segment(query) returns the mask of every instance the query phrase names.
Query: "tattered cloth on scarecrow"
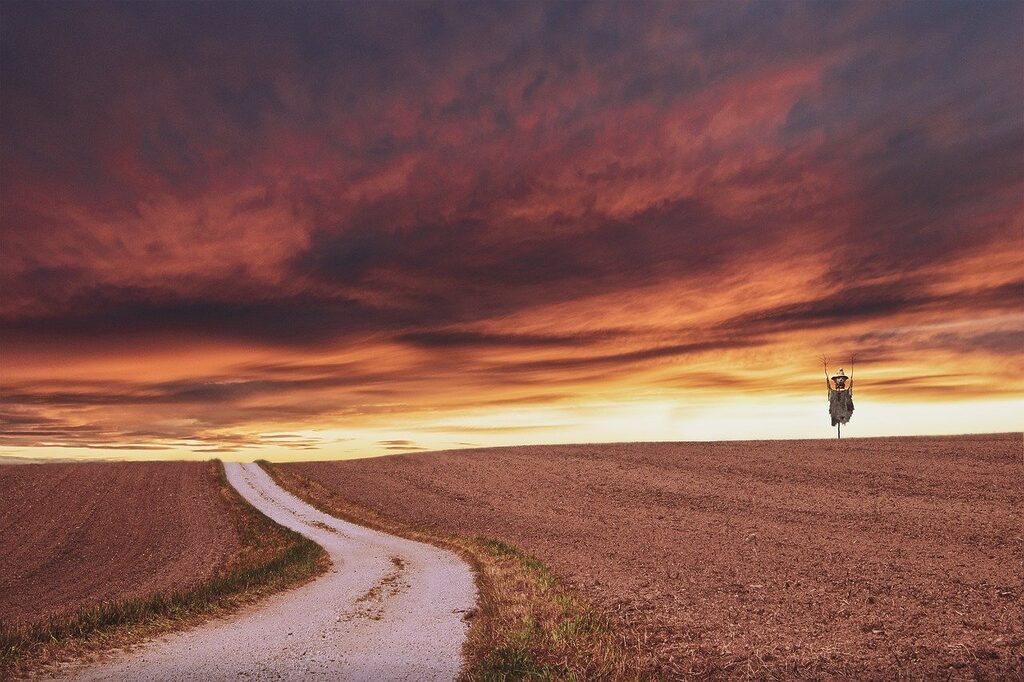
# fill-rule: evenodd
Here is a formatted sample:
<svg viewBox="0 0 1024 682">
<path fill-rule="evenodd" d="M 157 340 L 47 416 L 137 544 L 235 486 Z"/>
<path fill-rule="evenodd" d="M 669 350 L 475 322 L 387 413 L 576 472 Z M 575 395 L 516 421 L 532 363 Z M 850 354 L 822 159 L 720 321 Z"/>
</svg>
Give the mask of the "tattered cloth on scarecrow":
<svg viewBox="0 0 1024 682">
<path fill-rule="evenodd" d="M 835 388 L 830 384 L 828 388 L 828 414 L 833 420 L 833 426 L 848 423 L 853 415 L 853 380 L 848 387 L 845 382 L 849 379 L 841 369 L 839 374 L 832 378 Z"/>
<path fill-rule="evenodd" d="M 854 410 L 854 406 L 852 398 L 852 389 L 838 390 L 829 388 L 829 411 L 831 418 L 832 426 L 839 424 L 848 424 Z"/>
</svg>

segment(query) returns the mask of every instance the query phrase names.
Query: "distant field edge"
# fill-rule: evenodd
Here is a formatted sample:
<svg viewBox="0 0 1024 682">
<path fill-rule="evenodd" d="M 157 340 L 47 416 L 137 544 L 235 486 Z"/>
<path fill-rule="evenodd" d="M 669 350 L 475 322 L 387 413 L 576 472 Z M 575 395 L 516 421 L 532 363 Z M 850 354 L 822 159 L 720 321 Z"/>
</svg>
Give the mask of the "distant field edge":
<svg viewBox="0 0 1024 682">
<path fill-rule="evenodd" d="M 639 667 L 640 656 L 630 654 L 629 637 L 617 632 L 605 618 L 564 585 L 540 561 L 501 541 L 483 537 L 468 537 L 409 526 L 354 503 L 316 481 L 275 463 L 258 461 L 276 483 L 309 504 L 340 519 L 456 552 L 470 563 L 475 573 L 479 597 L 476 611 L 470 615 L 470 627 L 464 652 L 466 663 L 459 679 L 476 681 L 533 680 L 628 680 L 651 679 Z"/>
<path fill-rule="evenodd" d="M 210 461 L 210 475 L 215 477 L 221 501 L 228 510 L 239 536 L 241 550 L 214 578 L 189 589 L 151 594 L 146 597 L 107 602 L 38 624 L 12 625 L 0 622 L 0 680 L 37 673 L 58 663 L 87 658 L 99 653 L 131 645 L 160 634 L 190 627 L 213 615 L 221 615 L 268 595 L 304 583 L 325 571 L 329 564 L 326 552 L 314 542 L 274 522 L 246 502 L 228 483 L 221 461 Z"/>
</svg>

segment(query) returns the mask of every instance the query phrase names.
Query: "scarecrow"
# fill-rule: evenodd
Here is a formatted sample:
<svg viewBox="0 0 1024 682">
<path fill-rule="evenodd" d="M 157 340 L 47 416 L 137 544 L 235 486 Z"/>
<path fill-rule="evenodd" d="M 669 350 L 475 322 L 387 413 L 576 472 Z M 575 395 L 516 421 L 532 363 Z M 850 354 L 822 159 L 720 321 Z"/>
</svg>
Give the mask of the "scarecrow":
<svg viewBox="0 0 1024 682">
<path fill-rule="evenodd" d="M 853 381 L 852 376 L 847 376 L 842 368 L 834 375 L 829 377 L 827 366 L 827 360 L 824 360 L 828 402 L 832 426 L 837 426 L 837 437 L 841 440 L 841 426 L 848 423 L 854 410 L 854 406 L 852 397 L 853 391 Z"/>
</svg>

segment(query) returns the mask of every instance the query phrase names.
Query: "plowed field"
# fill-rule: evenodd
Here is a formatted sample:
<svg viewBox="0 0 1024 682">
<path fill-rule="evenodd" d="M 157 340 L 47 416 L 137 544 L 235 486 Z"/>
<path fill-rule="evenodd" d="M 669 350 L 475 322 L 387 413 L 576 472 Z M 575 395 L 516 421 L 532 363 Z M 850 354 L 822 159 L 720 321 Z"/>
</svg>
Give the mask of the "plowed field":
<svg viewBox="0 0 1024 682">
<path fill-rule="evenodd" d="M 341 462 L 288 464 L 292 471 L 320 482 L 342 497 L 415 526 L 500 539 L 533 554 L 612 617 L 652 673 L 722 676 L 872 676 L 1010 677 L 1024 674 L 1024 471 L 1021 434 L 994 436 L 797 441 L 517 447 L 430 453 Z"/>
<path fill-rule="evenodd" d="M 232 518 L 218 491 L 219 463 L 104 463 L 16 465 L 0 467 L 0 621 L 12 624 L 39 622 L 105 601 L 147 596 L 153 593 L 188 588 L 208 580 L 236 554 L 240 545 Z"/>
</svg>

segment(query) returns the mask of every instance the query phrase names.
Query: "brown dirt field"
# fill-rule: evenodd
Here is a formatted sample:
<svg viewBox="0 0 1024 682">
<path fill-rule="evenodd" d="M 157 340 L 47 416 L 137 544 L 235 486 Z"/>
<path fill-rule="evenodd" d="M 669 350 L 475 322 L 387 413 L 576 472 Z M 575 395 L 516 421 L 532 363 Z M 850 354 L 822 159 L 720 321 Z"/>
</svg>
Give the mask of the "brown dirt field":
<svg viewBox="0 0 1024 682">
<path fill-rule="evenodd" d="M 647 662 L 646 674 L 719 676 L 890 677 L 895 675 L 1018 678 L 1024 673 L 1024 467 L 1021 433 L 996 436 L 702 443 L 665 443 L 497 448 L 417 454 L 351 461 L 283 465 L 286 470 L 314 479 L 346 499 L 416 527 L 499 539 L 533 554 L 614 620 Z"/>
<path fill-rule="evenodd" d="M 93 463 L 16 465 L 0 467 L 0 599 L 0 620 L 12 625 L 38 623 L 107 601 L 143 597 L 158 592 L 187 589 L 205 582 L 222 570 L 238 554 L 240 543 L 230 510 L 221 498 L 218 486 L 219 464 L 213 462 L 175 463 Z"/>
</svg>

